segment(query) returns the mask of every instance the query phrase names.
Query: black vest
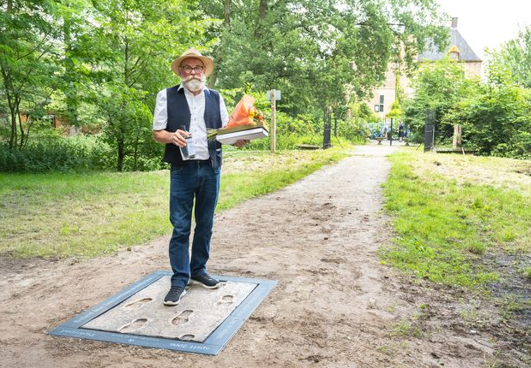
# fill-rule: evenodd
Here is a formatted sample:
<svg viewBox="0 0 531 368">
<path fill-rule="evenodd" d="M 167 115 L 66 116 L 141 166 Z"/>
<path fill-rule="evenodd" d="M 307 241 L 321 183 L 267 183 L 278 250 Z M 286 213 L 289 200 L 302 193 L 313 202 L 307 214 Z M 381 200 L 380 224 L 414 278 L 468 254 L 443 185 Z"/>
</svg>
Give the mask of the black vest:
<svg viewBox="0 0 531 368">
<path fill-rule="evenodd" d="M 182 126 L 186 126 L 186 130 L 190 132 L 190 125 L 191 115 L 183 88 L 179 89 L 179 85 L 166 89 L 167 95 L 167 125 L 165 130 L 169 132 L 174 132 Z M 205 94 L 205 109 L 204 118 L 207 129 L 218 129 L 222 127 L 220 108 L 220 96 L 217 91 L 211 90 L 205 88 L 203 93 Z M 217 141 L 208 141 L 208 148 L 211 164 L 213 168 L 217 168 L 221 167 L 222 161 L 222 156 L 221 143 Z M 183 165 L 183 160 L 178 146 L 171 144 L 166 144 L 164 157 L 164 161 L 176 165 Z"/>
</svg>

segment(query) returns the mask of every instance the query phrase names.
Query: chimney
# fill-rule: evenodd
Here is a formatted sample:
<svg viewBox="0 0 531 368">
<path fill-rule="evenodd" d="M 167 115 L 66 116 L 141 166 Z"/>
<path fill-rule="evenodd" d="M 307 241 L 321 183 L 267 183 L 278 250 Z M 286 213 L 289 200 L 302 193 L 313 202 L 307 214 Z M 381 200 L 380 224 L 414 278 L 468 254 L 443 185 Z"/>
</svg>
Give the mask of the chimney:
<svg viewBox="0 0 531 368">
<path fill-rule="evenodd" d="M 451 27 L 454 29 L 458 28 L 457 27 L 458 22 L 458 18 L 456 17 L 452 17 L 451 20 L 452 24 L 451 22 Z"/>
</svg>

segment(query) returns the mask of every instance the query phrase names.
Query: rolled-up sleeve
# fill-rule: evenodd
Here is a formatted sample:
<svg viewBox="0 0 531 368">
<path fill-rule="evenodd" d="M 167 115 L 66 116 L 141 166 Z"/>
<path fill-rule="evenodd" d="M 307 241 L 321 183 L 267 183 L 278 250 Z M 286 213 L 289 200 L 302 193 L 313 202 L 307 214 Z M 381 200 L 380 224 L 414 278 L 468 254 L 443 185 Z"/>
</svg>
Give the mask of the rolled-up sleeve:
<svg viewBox="0 0 531 368">
<path fill-rule="evenodd" d="M 166 88 L 157 94 L 153 122 L 153 130 L 162 130 L 166 129 L 167 123 L 167 101 Z"/>
<path fill-rule="evenodd" d="M 220 112 L 222 124 L 222 127 L 225 127 L 227 124 L 229 120 L 229 116 L 227 111 L 225 103 L 221 95 L 220 96 Z"/>
</svg>

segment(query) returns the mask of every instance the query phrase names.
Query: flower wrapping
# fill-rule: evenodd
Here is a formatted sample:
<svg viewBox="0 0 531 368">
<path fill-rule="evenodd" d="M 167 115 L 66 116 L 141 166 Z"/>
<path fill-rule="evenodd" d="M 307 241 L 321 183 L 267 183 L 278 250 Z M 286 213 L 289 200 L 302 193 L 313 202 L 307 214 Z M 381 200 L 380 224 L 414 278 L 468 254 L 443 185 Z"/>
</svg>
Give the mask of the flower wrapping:
<svg viewBox="0 0 531 368">
<path fill-rule="evenodd" d="M 263 119 L 263 115 L 261 111 L 257 110 L 255 106 L 254 107 L 255 99 L 251 96 L 245 94 L 237 104 L 229 118 L 229 121 L 226 126 L 220 129 L 208 129 L 207 134 L 208 140 L 215 140 L 218 134 L 229 132 L 238 129 L 238 130 L 247 128 L 251 129 L 257 127 L 265 126 Z"/>
<path fill-rule="evenodd" d="M 229 121 L 226 127 L 229 128 L 245 125 L 255 125 L 255 119 L 260 122 L 263 121 L 263 116 L 261 112 L 256 109 L 254 105 L 255 100 L 252 96 L 244 95 L 238 103 L 230 116 Z"/>
</svg>

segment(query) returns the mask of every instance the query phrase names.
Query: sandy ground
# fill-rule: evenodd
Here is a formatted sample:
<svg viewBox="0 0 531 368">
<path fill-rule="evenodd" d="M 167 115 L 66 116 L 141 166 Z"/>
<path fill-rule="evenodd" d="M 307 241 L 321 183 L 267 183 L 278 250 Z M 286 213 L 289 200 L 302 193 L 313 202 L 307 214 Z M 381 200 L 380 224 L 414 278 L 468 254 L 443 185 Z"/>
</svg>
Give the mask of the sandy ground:
<svg viewBox="0 0 531 368">
<path fill-rule="evenodd" d="M 0 367 L 9 367 L 344 367 L 528 367 L 529 357 L 516 347 L 519 338 L 504 333 L 512 327 L 502 324 L 496 308 L 485 301 L 462 290 L 445 288 L 404 276 L 379 261 L 378 249 L 392 241 L 388 218 L 382 213 L 381 185 L 391 169 L 386 157 L 395 147 L 372 145 L 358 148 L 350 157 L 276 193 L 248 201 L 217 216 L 209 271 L 216 274 L 277 280 L 278 284 L 218 356 L 213 357 L 108 343 L 48 336 L 47 332 L 86 309 L 102 301 L 155 270 L 168 269 L 167 252 L 167 237 L 120 252 L 114 256 L 88 260 L 0 260 Z"/>
</svg>

